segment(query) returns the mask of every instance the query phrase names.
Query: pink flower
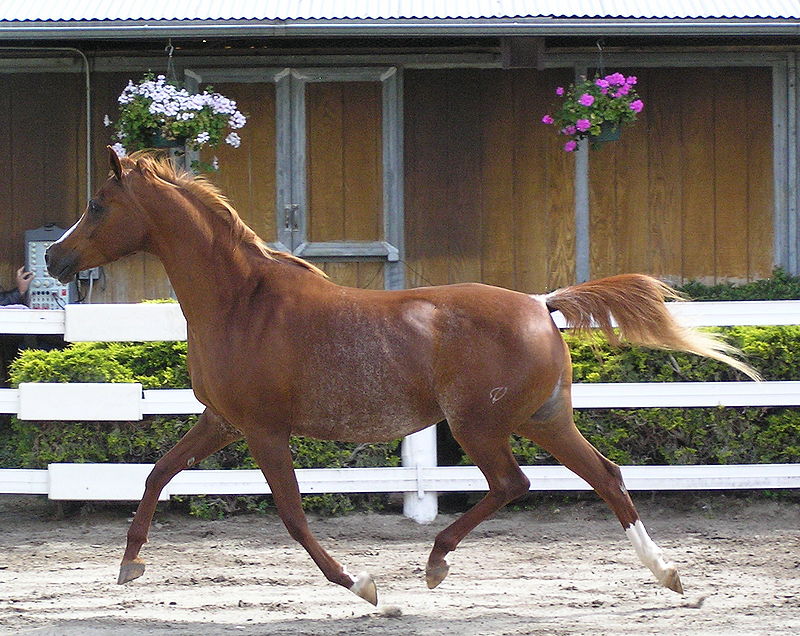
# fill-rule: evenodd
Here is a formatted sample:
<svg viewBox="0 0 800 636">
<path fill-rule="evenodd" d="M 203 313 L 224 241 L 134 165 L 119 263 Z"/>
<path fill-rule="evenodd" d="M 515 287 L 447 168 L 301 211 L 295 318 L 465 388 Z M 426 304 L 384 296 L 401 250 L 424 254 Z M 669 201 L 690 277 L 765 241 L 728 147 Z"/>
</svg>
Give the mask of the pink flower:
<svg viewBox="0 0 800 636">
<path fill-rule="evenodd" d="M 609 82 L 610 85 L 617 85 L 617 86 L 625 84 L 626 80 L 624 76 L 618 72 L 613 74 L 606 76 L 605 80 Z"/>
<path fill-rule="evenodd" d="M 609 87 L 609 83 L 606 79 L 596 79 L 594 84 L 601 88 L 607 88 Z"/>
<path fill-rule="evenodd" d="M 635 85 L 637 82 L 637 77 L 635 76 L 630 76 L 626 78 L 626 84 L 629 85 Z"/>
<path fill-rule="evenodd" d="M 571 135 L 575 134 L 576 130 L 576 126 L 574 125 L 568 125 L 564 130 L 566 135 Z"/>
<path fill-rule="evenodd" d="M 577 119 L 576 125 L 577 131 L 584 132 L 588 130 L 591 126 L 590 119 Z"/>
<path fill-rule="evenodd" d="M 573 140 L 569 140 L 571 141 L 566 142 L 564 146 L 564 150 L 567 152 L 572 152 L 576 149 L 577 145 L 577 141 Z"/>
<path fill-rule="evenodd" d="M 613 95 L 613 97 L 617 98 L 622 97 L 628 94 L 630 90 L 630 86 L 626 84 L 622 85 L 622 87 L 621 85 Z"/>
<path fill-rule="evenodd" d="M 545 124 L 552 124 L 554 123 L 554 119 L 548 114 L 547 114 L 542 117 L 541 121 Z"/>
<path fill-rule="evenodd" d="M 581 105 L 588 107 L 594 103 L 595 99 L 591 94 L 585 93 L 581 95 L 578 101 Z"/>
<path fill-rule="evenodd" d="M 565 90 L 564 88 L 559 86 L 555 90 L 556 95 L 561 96 L 563 96 L 565 92 Z"/>
<path fill-rule="evenodd" d="M 642 100 L 636 100 L 631 102 L 629 106 L 631 110 L 635 112 L 635 113 L 639 113 L 643 110 L 644 105 Z"/>
</svg>

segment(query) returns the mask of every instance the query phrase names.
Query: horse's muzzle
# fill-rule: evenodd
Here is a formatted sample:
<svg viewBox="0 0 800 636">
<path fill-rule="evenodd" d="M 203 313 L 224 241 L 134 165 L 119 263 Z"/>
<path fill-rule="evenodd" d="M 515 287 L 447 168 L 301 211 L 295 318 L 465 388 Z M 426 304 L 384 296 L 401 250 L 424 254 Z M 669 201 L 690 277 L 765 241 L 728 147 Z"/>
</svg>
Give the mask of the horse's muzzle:
<svg viewBox="0 0 800 636">
<path fill-rule="evenodd" d="M 45 254 L 45 259 L 48 271 L 50 275 L 57 279 L 63 284 L 68 284 L 77 271 L 78 254 L 72 250 L 65 250 L 60 244 L 53 244 L 47 250 Z"/>
</svg>

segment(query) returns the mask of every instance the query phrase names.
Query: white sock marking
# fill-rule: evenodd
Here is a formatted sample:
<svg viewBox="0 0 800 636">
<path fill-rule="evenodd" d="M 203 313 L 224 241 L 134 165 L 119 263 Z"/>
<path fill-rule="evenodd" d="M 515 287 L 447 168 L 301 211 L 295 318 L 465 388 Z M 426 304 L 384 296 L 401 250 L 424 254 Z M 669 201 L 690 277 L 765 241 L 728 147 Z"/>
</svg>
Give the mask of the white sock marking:
<svg viewBox="0 0 800 636">
<path fill-rule="evenodd" d="M 671 577 L 675 575 L 676 569 L 673 563 L 664 561 L 662 550 L 652 541 L 641 521 L 637 520 L 635 523 L 628 527 L 625 531 L 642 563 L 652 571 L 658 581 L 664 585 Z"/>
</svg>

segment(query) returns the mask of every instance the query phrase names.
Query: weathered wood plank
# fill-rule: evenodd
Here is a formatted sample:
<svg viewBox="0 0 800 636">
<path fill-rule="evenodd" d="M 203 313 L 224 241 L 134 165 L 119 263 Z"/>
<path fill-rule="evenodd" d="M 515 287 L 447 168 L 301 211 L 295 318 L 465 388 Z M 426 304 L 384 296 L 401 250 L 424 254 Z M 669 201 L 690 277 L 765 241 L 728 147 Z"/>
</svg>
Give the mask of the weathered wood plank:
<svg viewBox="0 0 800 636">
<path fill-rule="evenodd" d="M 448 195 L 443 204 L 441 215 L 442 223 L 432 238 L 443 242 L 447 250 L 442 254 L 448 273 L 446 283 L 472 282 L 481 280 L 482 218 L 481 194 L 482 182 L 483 134 L 485 106 L 483 100 L 486 77 L 476 70 L 458 70 L 456 74 L 449 78 L 444 109 L 439 110 L 440 119 L 438 133 L 446 148 L 445 180 Z M 428 140 L 436 144 L 436 137 Z"/>
<path fill-rule="evenodd" d="M 306 85 L 306 136 L 307 140 L 306 157 L 308 239 L 312 241 L 328 241 L 342 238 L 345 226 L 344 215 L 344 151 L 342 142 L 343 102 L 341 83 L 310 83 Z"/>
<path fill-rule="evenodd" d="M 219 171 L 211 174 L 212 180 L 221 188 L 244 221 L 265 241 L 276 240 L 276 101 L 274 83 L 225 83 L 214 85 L 214 89 L 236 101 L 238 109 L 248 117 L 248 124 L 238 132 L 242 140 L 241 147 L 235 148 L 223 142 L 218 148 L 205 150 L 201 154 L 201 160 L 210 162 L 216 157 L 219 163 Z"/>
<path fill-rule="evenodd" d="M 773 211 L 774 183 L 773 178 L 772 103 L 768 98 L 772 90 L 771 68 L 750 68 L 748 72 L 746 98 L 747 152 L 748 186 L 747 199 L 748 221 L 748 262 L 747 273 L 750 281 L 770 276 L 774 262 L 773 247 Z"/>
<path fill-rule="evenodd" d="M 648 273 L 678 284 L 682 279 L 682 228 L 681 207 L 683 185 L 680 178 L 682 161 L 681 116 L 681 104 L 684 94 L 680 89 L 680 70 L 648 70 L 639 74 L 639 92 L 646 104 L 647 120 L 640 123 L 647 125 L 648 145 L 648 178 L 649 188 L 647 206 L 649 213 L 648 241 L 650 254 Z"/>
<path fill-rule="evenodd" d="M 343 179 L 344 197 L 344 226 L 343 235 L 337 238 L 356 240 L 383 240 L 383 209 L 382 124 L 382 86 L 376 82 L 349 82 L 342 86 L 343 111 L 342 134 L 344 169 Z"/>
<path fill-rule="evenodd" d="M 715 69 L 713 86 L 715 103 L 713 126 L 715 136 L 713 150 L 715 165 L 715 273 L 718 279 L 747 281 L 748 227 L 747 192 L 748 187 L 747 172 L 747 114 L 743 112 L 746 101 L 746 93 L 752 89 L 742 81 L 743 72 L 739 69 Z"/>
<path fill-rule="evenodd" d="M 683 199 L 682 212 L 683 276 L 687 279 L 700 279 L 706 282 L 714 282 L 716 278 L 715 258 L 716 246 L 715 222 L 714 159 L 713 155 L 714 143 L 713 121 L 714 109 L 712 84 L 708 80 L 709 69 L 694 68 L 682 70 L 682 94 L 692 96 L 691 100 L 684 100 L 682 114 L 684 157 L 681 174 L 683 185 Z"/>
<path fill-rule="evenodd" d="M 516 229 L 513 223 L 515 206 L 514 187 L 514 147 L 516 142 L 512 74 L 505 72 L 500 75 L 484 71 L 481 78 L 484 90 L 483 106 L 486 113 L 482 124 L 483 138 L 483 148 L 480 195 L 481 203 L 481 258 L 482 264 L 480 280 L 486 283 L 510 288 L 514 288 L 514 253 Z"/>
</svg>

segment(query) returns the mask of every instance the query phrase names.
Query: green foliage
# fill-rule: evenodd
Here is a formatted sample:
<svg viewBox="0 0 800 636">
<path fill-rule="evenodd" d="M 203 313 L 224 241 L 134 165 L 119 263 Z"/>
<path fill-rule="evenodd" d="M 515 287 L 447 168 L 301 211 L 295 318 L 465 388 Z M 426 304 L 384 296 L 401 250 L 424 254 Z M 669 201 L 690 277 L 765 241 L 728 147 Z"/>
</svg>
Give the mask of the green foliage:
<svg viewBox="0 0 800 636">
<path fill-rule="evenodd" d="M 0 459 L 2 467 L 43 468 L 49 463 L 66 462 L 153 463 L 166 453 L 196 421 L 196 416 L 152 417 L 140 422 L 33 422 L 10 418 L 8 423 L 0 422 Z M 13 387 L 25 382 L 140 382 L 145 389 L 164 388 L 185 388 L 190 385 L 186 365 L 186 344 L 182 342 L 158 342 L 154 343 L 76 343 L 60 351 L 25 350 L 12 362 L 10 376 Z M 292 437 L 291 448 L 297 468 L 395 466 L 399 464 L 399 440 L 383 444 L 354 444 Z M 216 518 L 238 511 L 261 511 L 271 508 L 271 497 L 185 497 L 183 501 L 191 513 L 206 518 Z M 384 496 L 327 494 L 304 497 L 304 507 L 325 514 L 341 514 L 357 507 L 379 509 L 384 505 Z M 197 468 L 214 469 L 257 468 L 244 441 L 237 441 L 198 464 Z"/>
<path fill-rule="evenodd" d="M 154 343 L 77 343 L 61 350 L 25 350 L 10 364 L 9 375 L 12 386 L 17 386 L 23 382 L 140 382 L 145 389 L 158 388 L 178 388 L 190 386 L 186 366 L 186 342 L 158 342 Z"/>
<path fill-rule="evenodd" d="M 800 277 L 790 275 L 780 268 L 776 268 L 769 279 L 758 280 L 744 284 L 722 283 L 714 285 L 705 285 L 697 281 L 692 281 L 676 289 L 682 293 L 696 300 L 767 300 L 800 299 Z"/>
<path fill-rule="evenodd" d="M 595 409 L 575 411 L 576 425 L 594 446 L 610 459 L 620 464 L 698 464 L 787 463 L 800 462 L 800 408 L 745 408 Z M 726 365 L 692 355 L 655 351 L 634 347 L 614 348 L 600 336 L 591 341 L 566 334 L 573 361 L 574 382 L 620 382 L 733 381 L 742 380 L 740 374 Z M 796 380 L 800 366 L 800 326 L 779 327 L 735 327 L 721 330 L 727 341 L 742 349 L 748 361 L 760 371 L 767 380 Z M 555 461 L 545 452 L 527 439 L 514 438 L 512 446 L 517 459 L 524 464 L 547 464 Z"/>
</svg>

